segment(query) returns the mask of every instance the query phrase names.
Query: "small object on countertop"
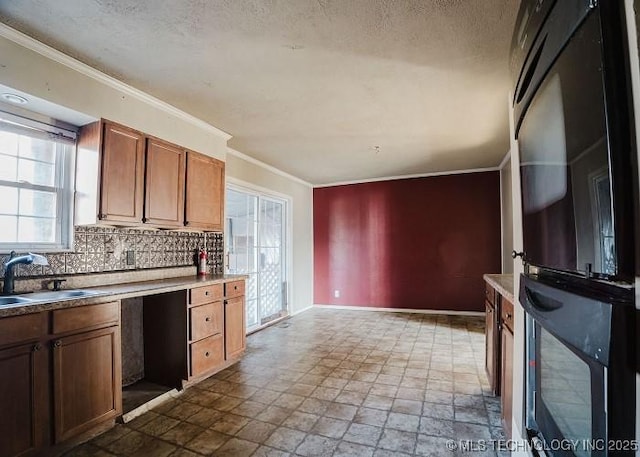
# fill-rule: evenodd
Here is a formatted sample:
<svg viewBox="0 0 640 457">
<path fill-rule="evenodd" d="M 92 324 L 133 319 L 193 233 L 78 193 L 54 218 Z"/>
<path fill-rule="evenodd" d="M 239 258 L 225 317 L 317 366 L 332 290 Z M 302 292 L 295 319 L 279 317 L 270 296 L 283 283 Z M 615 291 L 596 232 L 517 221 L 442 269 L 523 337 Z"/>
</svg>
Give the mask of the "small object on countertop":
<svg viewBox="0 0 640 457">
<path fill-rule="evenodd" d="M 198 263 L 198 275 L 206 275 L 207 273 L 207 255 L 204 249 L 201 249 L 199 254 Z"/>
<path fill-rule="evenodd" d="M 68 280 L 65 279 L 57 278 L 50 281 L 48 286 L 50 286 L 50 290 L 55 291 L 60 291 L 61 289 L 61 285 Z"/>
</svg>

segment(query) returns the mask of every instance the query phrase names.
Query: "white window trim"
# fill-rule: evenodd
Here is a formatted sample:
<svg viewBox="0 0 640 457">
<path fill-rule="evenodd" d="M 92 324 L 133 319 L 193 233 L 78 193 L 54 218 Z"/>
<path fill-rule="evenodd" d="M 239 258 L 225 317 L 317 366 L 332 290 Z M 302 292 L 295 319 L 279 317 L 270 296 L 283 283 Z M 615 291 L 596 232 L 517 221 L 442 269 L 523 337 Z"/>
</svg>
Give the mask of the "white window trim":
<svg viewBox="0 0 640 457">
<path fill-rule="evenodd" d="M 0 243 L 0 253 L 5 254 L 13 251 L 20 252 L 35 251 L 43 253 L 68 252 L 73 251 L 74 235 L 74 226 L 73 221 L 75 189 L 75 160 L 77 148 L 76 144 L 77 130 L 65 124 L 63 129 L 58 125 L 54 125 L 5 111 L 6 107 L 2 106 L 0 113 L 0 118 L 41 132 L 45 132 L 64 141 L 59 141 L 56 146 L 58 158 L 62 157 L 62 164 L 56 169 L 56 182 L 62 187 L 55 189 L 57 205 L 56 212 L 56 235 L 57 239 L 55 243 Z M 17 188 L 52 191 L 52 187 L 32 184 L 0 181 L 0 185 L 6 185 Z"/>
</svg>

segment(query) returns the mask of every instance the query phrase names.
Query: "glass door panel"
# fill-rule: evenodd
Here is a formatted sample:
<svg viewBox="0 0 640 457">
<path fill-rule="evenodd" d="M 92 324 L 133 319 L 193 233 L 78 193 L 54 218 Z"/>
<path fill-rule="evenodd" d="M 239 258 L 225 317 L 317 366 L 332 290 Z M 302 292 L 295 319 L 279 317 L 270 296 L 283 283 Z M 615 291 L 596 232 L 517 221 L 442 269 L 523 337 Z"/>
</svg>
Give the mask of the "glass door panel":
<svg viewBox="0 0 640 457">
<path fill-rule="evenodd" d="M 246 284 L 246 309 L 247 329 L 253 329 L 286 313 L 285 286 L 284 238 L 286 202 L 243 190 L 228 187 L 226 195 L 226 218 L 225 237 L 227 253 L 226 272 L 230 274 L 242 274 L 249 275 Z"/>
</svg>

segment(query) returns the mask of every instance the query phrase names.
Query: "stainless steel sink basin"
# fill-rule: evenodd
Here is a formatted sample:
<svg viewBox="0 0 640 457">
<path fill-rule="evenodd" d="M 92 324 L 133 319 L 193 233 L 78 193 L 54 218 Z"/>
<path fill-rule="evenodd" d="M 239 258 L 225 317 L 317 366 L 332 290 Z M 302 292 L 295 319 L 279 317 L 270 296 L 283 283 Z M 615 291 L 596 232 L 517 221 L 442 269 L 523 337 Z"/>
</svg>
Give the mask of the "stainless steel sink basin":
<svg viewBox="0 0 640 457">
<path fill-rule="evenodd" d="M 20 297 L 14 296 L 6 296 L 4 297 L 0 297 L 0 306 L 6 305 L 23 304 L 29 303 L 33 301 L 32 300 Z"/>
<path fill-rule="evenodd" d="M 62 290 L 58 291 L 38 292 L 30 294 L 29 299 L 36 301 L 53 301 L 87 297 L 98 295 L 101 292 L 89 290 Z"/>
</svg>

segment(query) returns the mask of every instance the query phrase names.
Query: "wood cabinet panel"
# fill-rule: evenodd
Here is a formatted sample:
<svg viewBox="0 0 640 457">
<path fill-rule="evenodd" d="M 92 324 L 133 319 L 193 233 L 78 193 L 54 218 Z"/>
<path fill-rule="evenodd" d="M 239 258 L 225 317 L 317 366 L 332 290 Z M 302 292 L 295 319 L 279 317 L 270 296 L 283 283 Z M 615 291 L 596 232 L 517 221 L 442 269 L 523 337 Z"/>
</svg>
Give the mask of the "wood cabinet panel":
<svg viewBox="0 0 640 457">
<path fill-rule="evenodd" d="M 55 441 L 60 442 L 77 435 L 108 419 L 113 418 L 121 412 L 121 383 L 120 327 L 115 326 L 62 338 L 54 341 L 53 346 L 53 392 Z"/>
<path fill-rule="evenodd" d="M 485 283 L 485 300 L 494 305 L 496 305 L 496 299 L 498 295 L 493 287 L 487 283 Z"/>
<path fill-rule="evenodd" d="M 246 346 L 245 311 L 245 304 L 244 297 L 238 297 L 225 300 L 225 314 L 224 318 L 225 326 L 225 359 L 230 360 L 242 354 Z"/>
<path fill-rule="evenodd" d="M 145 139 L 143 134 L 134 130 L 108 121 L 103 122 L 102 163 L 100 177 L 100 206 L 98 218 L 105 221 L 136 223 L 141 223 L 143 215 L 144 167 L 144 157 Z"/>
<path fill-rule="evenodd" d="M 223 303 L 221 301 L 190 308 L 190 318 L 190 337 L 191 341 L 197 341 L 209 336 L 218 334 L 222 332 L 224 327 L 224 318 Z"/>
<path fill-rule="evenodd" d="M 39 450 L 49 442 L 49 408 L 48 403 L 49 397 L 48 350 L 40 343 L 5 349 L 0 352 L 0 387 L 0 428 L 1 432 L 0 445 L 0 456 L 6 457 L 35 455 L 39 455 Z"/>
<path fill-rule="evenodd" d="M 485 368 L 492 392 L 496 395 L 500 395 L 500 370 L 499 370 L 500 356 L 499 316 L 495 306 L 487 301 L 485 301 L 486 314 L 485 315 Z"/>
<path fill-rule="evenodd" d="M 245 280 L 239 280 L 237 281 L 233 281 L 225 283 L 225 297 L 230 298 L 236 297 L 240 297 L 245 295 Z"/>
<path fill-rule="evenodd" d="M 53 334 L 60 334 L 72 331 L 85 329 L 101 325 L 115 324 L 119 322 L 120 311 L 118 302 L 113 302 L 101 304 L 84 306 L 53 311 Z"/>
<path fill-rule="evenodd" d="M 513 334 L 507 327 L 503 327 L 502 331 L 501 346 L 501 398 L 502 420 L 503 425 L 507 439 L 511 439 L 512 435 L 512 414 L 513 392 L 513 342 L 514 338 Z"/>
<path fill-rule="evenodd" d="M 192 305 L 199 305 L 208 303 L 219 300 L 223 299 L 223 284 L 213 284 L 208 286 L 198 287 L 190 289 L 189 298 L 189 303 Z"/>
<path fill-rule="evenodd" d="M 216 231 L 222 231 L 223 227 L 224 207 L 224 187 L 225 167 L 223 162 L 192 151 L 187 151 L 186 176 L 185 221 L 185 225 L 191 228 Z"/>
<path fill-rule="evenodd" d="M 36 313 L 19 316 L 11 317 L 0 319 L 0 346 L 24 342 L 40 338 L 47 333 L 47 313 Z"/>
<path fill-rule="evenodd" d="M 501 301 L 501 321 L 504 327 L 505 326 L 513 333 L 514 326 L 513 321 L 514 317 L 514 313 L 513 304 L 504 298 L 502 296 Z"/>
<path fill-rule="evenodd" d="M 190 345 L 191 367 L 191 376 L 195 377 L 204 374 L 213 370 L 224 362 L 224 340 L 223 335 L 219 334 L 204 339 Z"/>
<path fill-rule="evenodd" d="M 179 227 L 184 225 L 184 196 L 185 174 L 185 160 L 186 154 L 185 150 L 175 145 L 153 138 L 148 138 L 146 143 L 145 168 L 145 201 L 143 222 L 164 227 Z"/>
</svg>

